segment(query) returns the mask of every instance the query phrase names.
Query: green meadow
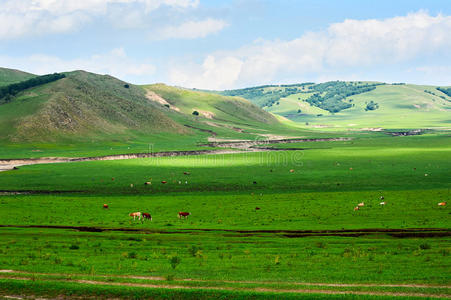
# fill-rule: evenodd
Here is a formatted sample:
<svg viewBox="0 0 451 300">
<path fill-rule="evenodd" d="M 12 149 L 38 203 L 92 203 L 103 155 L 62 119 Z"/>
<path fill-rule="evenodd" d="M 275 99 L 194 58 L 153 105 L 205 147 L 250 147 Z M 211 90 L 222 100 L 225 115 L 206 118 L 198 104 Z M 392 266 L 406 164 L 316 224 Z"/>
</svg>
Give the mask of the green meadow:
<svg viewBox="0 0 451 300">
<path fill-rule="evenodd" d="M 250 299 L 267 297 L 331 299 L 386 297 L 450 297 L 451 264 L 450 213 L 448 206 L 440 207 L 436 203 L 450 201 L 451 141 L 447 132 L 431 132 L 423 135 L 395 137 L 380 133 L 356 134 L 348 141 L 306 142 L 263 145 L 268 148 L 289 150 L 226 154 L 31 165 L 0 173 L 0 190 L 9 191 L 0 196 L 0 269 L 10 271 L 1 273 L 0 291 L 10 294 L 22 289 L 33 295 L 50 295 L 60 292 L 76 295 L 106 295 L 129 298 L 148 297 Z M 127 215 L 133 211 L 151 212 L 153 221 L 134 221 Z M 186 219 L 177 219 L 178 211 L 187 211 L 192 214 Z M 365 205 L 358 210 L 353 209 L 362 201 Z M 33 194 L 12 194 L 27 190 Z"/>
</svg>

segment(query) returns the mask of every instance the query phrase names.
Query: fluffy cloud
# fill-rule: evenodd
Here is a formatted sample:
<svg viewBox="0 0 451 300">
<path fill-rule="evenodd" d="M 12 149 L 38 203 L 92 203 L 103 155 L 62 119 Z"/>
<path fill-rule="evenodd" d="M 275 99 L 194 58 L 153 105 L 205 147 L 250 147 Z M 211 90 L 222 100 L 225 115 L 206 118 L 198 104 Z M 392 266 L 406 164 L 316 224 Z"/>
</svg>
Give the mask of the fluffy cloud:
<svg viewBox="0 0 451 300">
<path fill-rule="evenodd" d="M 451 42 L 449 35 L 451 31 L 451 17 L 442 15 L 432 16 L 422 10 L 405 16 L 391 18 L 383 20 L 346 20 L 340 23 L 331 24 L 326 30 L 306 33 L 298 38 L 290 41 L 258 41 L 252 44 L 233 51 L 212 53 L 205 58 L 203 63 L 186 67 L 174 66 L 169 72 L 169 80 L 174 84 L 193 87 L 219 89 L 278 81 L 285 81 L 289 79 L 299 80 L 306 77 L 311 80 L 337 73 L 343 75 L 346 69 L 358 70 L 365 68 L 392 68 L 402 64 L 416 60 L 424 60 L 449 57 Z"/>
<path fill-rule="evenodd" d="M 0 6 L 0 39 L 9 39 L 29 35 L 35 35 L 67 32 L 78 29 L 82 26 L 96 17 L 108 15 L 110 11 L 110 7 L 120 5 L 133 11 L 140 14 L 147 14 L 157 9 L 162 6 L 184 9 L 198 6 L 200 0 L 83 0 L 79 1 L 69 0 L 4 0 Z"/>
<path fill-rule="evenodd" d="M 127 78 L 134 79 L 134 82 L 142 80 L 143 83 L 147 83 L 150 77 L 154 74 L 156 69 L 151 63 L 147 62 L 137 61 L 128 57 L 123 48 L 117 48 L 107 53 L 94 55 L 90 57 L 70 60 L 65 60 L 58 57 L 38 54 L 25 57 L 18 57 L 0 56 L 0 66 L 15 68 L 37 74 L 44 74 L 74 70 L 84 70 L 96 73 L 113 75 L 121 79 Z"/>
<path fill-rule="evenodd" d="M 222 20 L 209 18 L 204 20 L 198 21 L 189 21 L 181 24 L 177 26 L 169 26 L 156 31 L 152 38 L 161 40 L 164 39 L 171 39 L 175 38 L 180 39 L 189 39 L 202 38 L 210 34 L 215 33 L 220 31 L 227 26 L 227 23 Z"/>
</svg>

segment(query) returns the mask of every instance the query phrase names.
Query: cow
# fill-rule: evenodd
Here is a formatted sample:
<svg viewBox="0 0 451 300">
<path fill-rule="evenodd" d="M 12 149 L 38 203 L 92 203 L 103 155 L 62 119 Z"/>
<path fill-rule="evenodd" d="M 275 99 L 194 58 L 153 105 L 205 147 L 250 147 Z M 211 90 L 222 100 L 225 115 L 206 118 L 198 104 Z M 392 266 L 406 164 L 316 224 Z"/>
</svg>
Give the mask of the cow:
<svg viewBox="0 0 451 300">
<path fill-rule="evenodd" d="M 108 204 L 103 204 L 103 208 L 106 209 L 110 208 L 109 207 Z"/>
<path fill-rule="evenodd" d="M 182 174 L 186 175 L 190 175 L 190 172 L 185 172 Z"/>
<path fill-rule="evenodd" d="M 385 199 L 384 196 L 380 196 L 380 200 L 384 200 Z"/>
<path fill-rule="evenodd" d="M 438 206 L 446 206 L 447 203 L 445 202 L 442 202 L 438 203 Z"/>
<path fill-rule="evenodd" d="M 359 206 L 356 206 L 354 209 L 354 211 L 356 211 L 360 209 Z"/>
<path fill-rule="evenodd" d="M 253 181 L 253 184 L 257 184 L 257 182 L 255 181 Z"/>
<path fill-rule="evenodd" d="M 255 210 L 260 210 L 262 208 L 258 207 L 255 207 Z"/>
<path fill-rule="evenodd" d="M 181 219 L 183 217 L 185 219 L 191 214 L 188 212 L 178 212 L 178 218 Z"/>
<path fill-rule="evenodd" d="M 116 178 L 112 177 L 111 180 L 114 181 L 115 179 Z"/>
<path fill-rule="evenodd" d="M 161 181 L 162 184 L 166 184 L 168 182 L 166 181 Z"/>
<path fill-rule="evenodd" d="M 294 173 L 294 169 L 290 169 L 289 173 L 290 171 L 290 173 Z"/>
<path fill-rule="evenodd" d="M 141 214 L 143 215 L 142 216 L 143 220 L 147 219 L 151 221 L 152 221 L 152 217 L 151 217 L 150 213 L 145 212 Z"/>
<path fill-rule="evenodd" d="M 362 202 L 357 205 L 359 207 L 363 207 L 365 205 L 364 202 Z"/>
<path fill-rule="evenodd" d="M 130 213 L 129 216 L 134 218 L 133 219 L 134 221 L 137 217 L 139 221 L 140 219 L 141 221 L 142 216 L 141 212 L 132 212 L 134 213 Z"/>
<path fill-rule="evenodd" d="M 384 206 L 386 203 L 385 201 L 381 202 L 380 201 L 380 205 Z"/>
<path fill-rule="evenodd" d="M 145 182 L 144 185 L 151 185 L 151 182 L 149 181 L 147 182 Z"/>
</svg>

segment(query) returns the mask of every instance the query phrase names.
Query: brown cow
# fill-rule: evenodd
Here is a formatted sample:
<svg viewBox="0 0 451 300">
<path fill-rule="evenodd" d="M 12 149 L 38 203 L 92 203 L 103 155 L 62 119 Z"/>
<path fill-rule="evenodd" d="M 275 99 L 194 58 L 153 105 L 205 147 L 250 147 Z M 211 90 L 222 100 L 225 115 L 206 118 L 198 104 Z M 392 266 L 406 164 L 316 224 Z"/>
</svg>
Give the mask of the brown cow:
<svg viewBox="0 0 451 300">
<path fill-rule="evenodd" d="M 144 185 L 151 185 L 151 182 L 149 181 L 147 182 L 145 182 Z"/>
<path fill-rule="evenodd" d="M 354 209 L 354 211 L 356 211 L 360 209 L 359 206 L 356 206 Z"/>
<path fill-rule="evenodd" d="M 130 213 L 129 216 L 134 218 L 132 219 L 135 220 L 137 216 L 138 220 L 141 220 L 142 217 L 141 212 L 132 212 L 134 213 Z"/>
<path fill-rule="evenodd" d="M 183 217 L 185 219 L 191 214 L 188 212 L 178 212 L 178 218 L 181 219 Z"/>
<path fill-rule="evenodd" d="M 103 204 L 103 208 L 106 209 L 110 208 L 109 207 L 108 204 Z"/>
<path fill-rule="evenodd" d="M 143 212 L 145 213 L 142 213 L 143 220 L 147 219 L 151 221 L 152 221 L 152 217 L 151 217 L 150 213 L 149 213 Z"/>
<path fill-rule="evenodd" d="M 447 203 L 445 202 L 442 202 L 438 203 L 438 206 L 446 206 Z"/>
<path fill-rule="evenodd" d="M 161 181 L 162 184 L 166 184 L 168 182 L 166 181 Z"/>
</svg>

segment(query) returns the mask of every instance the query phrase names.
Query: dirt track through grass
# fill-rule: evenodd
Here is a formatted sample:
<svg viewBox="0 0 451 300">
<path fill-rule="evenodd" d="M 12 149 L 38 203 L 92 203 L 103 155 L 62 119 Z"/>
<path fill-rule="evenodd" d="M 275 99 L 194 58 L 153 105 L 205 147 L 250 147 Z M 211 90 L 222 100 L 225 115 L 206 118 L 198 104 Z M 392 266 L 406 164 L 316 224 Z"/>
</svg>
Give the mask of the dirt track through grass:
<svg viewBox="0 0 451 300">
<path fill-rule="evenodd" d="M 396 297 L 416 297 L 439 298 L 451 298 L 451 294 L 438 294 L 407 292 L 382 292 L 366 291 L 344 290 L 308 289 L 277 289 L 265 287 L 247 288 L 225 287 L 218 286 L 214 287 L 210 286 L 194 285 L 189 286 L 177 284 L 156 284 L 142 283 L 120 282 L 112 282 L 95 280 L 75 279 L 66 279 L 46 279 L 45 281 L 49 282 L 60 281 L 83 284 L 92 285 L 119 286 L 136 287 L 160 289 L 187 289 L 210 290 L 237 291 L 236 290 L 251 292 L 287 293 L 304 294 L 353 295 L 364 295 Z M 413 285 L 375 285 L 341 284 L 304 283 L 298 283 L 306 286 L 349 287 L 411 287 L 434 288 L 437 286 Z M 15 277 L 0 276 L 3 279 L 27 281 L 31 281 L 36 279 L 26 277 L 14 276 Z M 186 279 L 186 281 L 195 282 L 207 282 L 209 281 L 194 280 Z M 450 286 L 440 286 L 440 288 L 451 288 Z M 152 280 L 163 280 L 152 277 Z M 236 283 L 249 283 L 247 282 L 233 282 Z M 21 273 L 24 274 L 34 274 L 32 273 Z M 124 275 L 122 278 L 126 278 Z"/>
</svg>

